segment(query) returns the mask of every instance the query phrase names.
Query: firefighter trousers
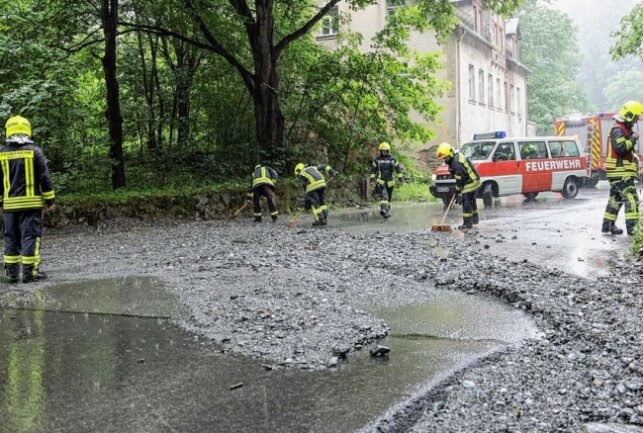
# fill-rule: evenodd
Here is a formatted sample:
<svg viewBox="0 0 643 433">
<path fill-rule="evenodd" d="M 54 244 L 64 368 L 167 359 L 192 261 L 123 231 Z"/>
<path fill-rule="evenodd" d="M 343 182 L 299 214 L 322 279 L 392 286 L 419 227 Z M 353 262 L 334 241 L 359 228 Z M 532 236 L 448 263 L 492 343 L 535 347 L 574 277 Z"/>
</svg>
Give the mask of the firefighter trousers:
<svg viewBox="0 0 643 433">
<path fill-rule="evenodd" d="M 325 196 L 326 188 L 325 187 L 315 190 L 306 192 L 305 201 L 307 206 L 309 205 L 311 206 L 315 222 L 320 222 L 325 223 L 328 215 L 328 211 L 325 202 Z"/>
<path fill-rule="evenodd" d="M 379 199 L 380 211 L 381 214 L 388 214 L 390 210 L 390 201 L 391 203 L 394 187 L 395 186 L 389 186 L 387 181 L 383 181 L 383 183 L 378 182 L 374 189 L 374 195 Z"/>
<path fill-rule="evenodd" d="M 268 184 L 262 184 L 256 186 L 253 190 L 253 207 L 254 215 L 255 219 L 261 219 L 262 214 L 261 203 L 260 204 L 261 197 L 265 197 L 267 201 L 269 211 L 271 216 L 273 220 L 277 219 L 278 212 L 276 204 L 276 196 L 274 191 L 274 187 Z"/>
<path fill-rule="evenodd" d="M 40 262 L 40 247 L 42 232 L 42 209 L 31 209 L 33 210 L 9 211 L 5 210 L 3 215 L 5 248 L 4 249 L 4 260 L 5 266 L 13 264 L 15 268 L 22 262 L 23 269 L 28 269 L 36 275 L 38 273 Z"/>
<path fill-rule="evenodd" d="M 632 235 L 639 220 L 639 199 L 634 180 L 634 178 L 628 178 L 624 179 L 610 179 L 610 190 L 608 202 L 605 211 L 603 221 L 603 225 L 613 225 L 623 204 L 625 205 L 625 215 L 626 229 L 628 234 Z"/>
<path fill-rule="evenodd" d="M 473 225 L 479 223 L 479 216 L 477 207 L 476 196 L 476 191 L 474 190 L 471 192 L 462 193 L 463 219 L 464 226 L 469 228 Z"/>
</svg>

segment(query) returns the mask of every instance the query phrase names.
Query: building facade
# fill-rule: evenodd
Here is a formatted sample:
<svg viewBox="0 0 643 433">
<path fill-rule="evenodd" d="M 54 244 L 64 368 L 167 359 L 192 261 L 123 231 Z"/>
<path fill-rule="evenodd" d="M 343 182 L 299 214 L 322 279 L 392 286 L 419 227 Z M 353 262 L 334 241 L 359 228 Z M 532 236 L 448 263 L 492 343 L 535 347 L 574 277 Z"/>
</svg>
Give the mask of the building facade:
<svg viewBox="0 0 643 433">
<path fill-rule="evenodd" d="M 429 125 L 436 131 L 436 137 L 429 145 L 446 141 L 458 146 L 472 139 L 474 133 L 504 130 L 510 136 L 523 136 L 532 135 L 526 116 L 527 111 L 526 82 L 528 71 L 519 61 L 520 32 L 517 19 L 506 20 L 499 16 L 482 8 L 482 0 L 461 0 L 452 2 L 456 8 L 459 22 L 445 44 L 439 45 L 433 32 L 412 32 L 409 43 L 410 49 L 422 52 L 441 51 L 443 67 L 439 77 L 450 82 L 451 86 L 439 102 L 443 109 L 436 120 Z M 341 2 L 323 22 L 317 39 L 321 43 L 332 48 L 337 42 L 337 33 L 345 29 L 363 34 L 362 50 L 369 50 L 371 39 L 386 25 L 387 17 L 403 4 L 405 0 L 378 0 L 376 4 L 359 11 L 351 10 L 347 3 Z"/>
</svg>

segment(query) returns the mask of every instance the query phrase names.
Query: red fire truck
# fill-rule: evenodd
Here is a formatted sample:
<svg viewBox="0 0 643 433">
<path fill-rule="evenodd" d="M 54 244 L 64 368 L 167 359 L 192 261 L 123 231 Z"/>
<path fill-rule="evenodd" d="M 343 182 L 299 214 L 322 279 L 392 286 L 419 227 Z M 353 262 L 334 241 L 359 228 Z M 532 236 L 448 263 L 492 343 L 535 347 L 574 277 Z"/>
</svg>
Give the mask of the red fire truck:
<svg viewBox="0 0 643 433">
<path fill-rule="evenodd" d="M 590 171 L 590 175 L 587 186 L 591 187 L 596 185 L 598 181 L 606 179 L 604 163 L 607 151 L 607 139 L 611 128 L 614 122 L 613 117 L 615 113 L 598 113 L 600 114 L 582 115 L 575 115 L 557 118 L 555 119 L 554 124 L 555 135 L 560 136 L 577 136 L 578 140 L 581 145 L 583 153 L 588 156 L 588 163 Z M 635 128 L 639 128 L 639 132 L 643 121 L 639 121 Z M 637 150 L 640 160 L 640 146 Z"/>
</svg>

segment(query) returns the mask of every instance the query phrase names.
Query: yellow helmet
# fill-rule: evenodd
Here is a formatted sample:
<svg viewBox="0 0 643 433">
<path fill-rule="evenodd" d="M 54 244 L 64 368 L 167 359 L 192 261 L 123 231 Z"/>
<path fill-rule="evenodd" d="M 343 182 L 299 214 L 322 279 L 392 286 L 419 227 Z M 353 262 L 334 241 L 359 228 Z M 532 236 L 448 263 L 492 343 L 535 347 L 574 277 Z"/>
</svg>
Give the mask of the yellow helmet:
<svg viewBox="0 0 643 433">
<path fill-rule="evenodd" d="M 14 135 L 26 135 L 30 137 L 32 136 L 31 124 L 27 119 L 21 116 L 13 116 L 7 120 L 6 125 L 5 123 L 6 137 L 8 138 Z"/>
<path fill-rule="evenodd" d="M 304 169 L 305 168 L 305 164 L 303 163 L 298 163 L 295 167 L 294 171 L 295 175 L 299 175 Z"/>
<path fill-rule="evenodd" d="M 387 142 L 381 142 L 378 147 L 379 151 L 384 151 L 382 150 L 390 151 L 391 148 L 389 143 Z"/>
<path fill-rule="evenodd" d="M 643 105 L 637 101 L 632 100 L 624 103 L 619 112 L 619 115 L 627 122 L 632 122 L 636 116 L 643 114 Z"/>
<path fill-rule="evenodd" d="M 453 147 L 448 143 L 444 142 L 439 144 L 437 148 L 436 155 L 438 158 L 443 159 L 447 157 L 453 157 L 455 153 Z"/>
</svg>

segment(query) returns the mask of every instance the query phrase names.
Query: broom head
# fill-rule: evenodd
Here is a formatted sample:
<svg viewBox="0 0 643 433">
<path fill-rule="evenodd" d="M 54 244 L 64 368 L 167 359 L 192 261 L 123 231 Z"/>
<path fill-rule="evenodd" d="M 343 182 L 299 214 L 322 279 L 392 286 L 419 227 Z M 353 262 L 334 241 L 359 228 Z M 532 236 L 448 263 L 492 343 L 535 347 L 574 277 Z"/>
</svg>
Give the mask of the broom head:
<svg viewBox="0 0 643 433">
<path fill-rule="evenodd" d="M 450 232 L 453 230 L 452 229 L 450 225 L 441 224 L 439 225 L 432 225 L 431 230 L 431 231 L 436 232 Z"/>
</svg>

